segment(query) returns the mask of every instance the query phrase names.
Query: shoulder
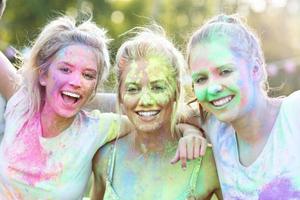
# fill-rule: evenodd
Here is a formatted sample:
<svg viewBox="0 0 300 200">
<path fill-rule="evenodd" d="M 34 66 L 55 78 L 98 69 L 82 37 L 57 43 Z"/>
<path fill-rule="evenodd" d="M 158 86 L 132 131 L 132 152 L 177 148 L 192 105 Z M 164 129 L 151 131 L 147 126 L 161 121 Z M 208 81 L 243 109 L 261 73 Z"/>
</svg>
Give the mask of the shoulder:
<svg viewBox="0 0 300 200">
<path fill-rule="evenodd" d="M 284 97 L 280 99 L 282 101 L 280 110 L 281 110 L 280 114 L 283 115 L 284 115 L 289 118 L 294 118 L 294 117 L 298 118 L 298 115 L 300 111 L 300 91 L 296 91 L 286 97 Z"/>
<path fill-rule="evenodd" d="M 28 96 L 28 92 L 26 88 L 24 87 L 22 87 L 14 93 L 13 96 L 10 97 L 6 104 L 4 115 L 4 116 L 6 120 L 9 118 L 10 118 L 15 121 L 22 119 L 27 114 L 29 109 Z"/>
<path fill-rule="evenodd" d="M 107 171 L 109 166 L 109 161 L 113 153 L 113 149 L 115 144 L 115 142 L 110 142 L 98 149 L 93 159 L 93 171 L 95 175 L 96 176 L 100 176 L 104 177 L 107 175 Z"/>
<path fill-rule="evenodd" d="M 207 147 L 206 152 L 202 159 L 201 168 L 205 170 L 211 170 L 215 171 L 216 168 L 215 163 L 213 152 L 212 148 L 211 147 Z"/>
<path fill-rule="evenodd" d="M 220 188 L 217 172 L 215 163 L 212 149 L 211 148 L 207 148 L 205 155 L 202 158 L 202 160 L 199 173 L 198 176 L 197 187 L 199 188 L 198 192 L 201 188 L 201 190 L 204 190 L 208 193 L 206 194 L 211 194 L 213 193 Z"/>
<path fill-rule="evenodd" d="M 286 105 L 291 105 L 300 107 L 300 106 L 299 101 L 300 103 L 300 90 L 296 91 L 292 93 L 288 96 L 284 98 L 283 99 L 283 103 Z M 299 106 L 294 104 L 295 103 L 299 104 L 299 105 Z"/>
<path fill-rule="evenodd" d="M 106 131 L 113 126 L 116 126 L 120 124 L 121 116 L 121 115 L 113 113 L 102 113 L 98 110 L 93 110 L 91 111 L 81 111 L 81 114 L 82 122 L 87 124 L 93 128 L 95 128 L 101 130 Z"/>
<path fill-rule="evenodd" d="M 96 154 L 94 155 L 93 162 L 93 169 L 98 173 L 103 175 L 103 174 L 107 175 L 107 169 L 108 169 L 110 165 L 110 160 L 111 162 L 114 152 L 115 154 L 117 159 L 115 161 L 116 163 L 118 159 L 123 159 L 123 155 L 124 157 L 127 151 L 128 153 L 128 148 L 130 148 L 131 143 L 130 134 L 128 135 L 117 139 L 113 141 L 106 144 L 97 150 Z"/>
</svg>

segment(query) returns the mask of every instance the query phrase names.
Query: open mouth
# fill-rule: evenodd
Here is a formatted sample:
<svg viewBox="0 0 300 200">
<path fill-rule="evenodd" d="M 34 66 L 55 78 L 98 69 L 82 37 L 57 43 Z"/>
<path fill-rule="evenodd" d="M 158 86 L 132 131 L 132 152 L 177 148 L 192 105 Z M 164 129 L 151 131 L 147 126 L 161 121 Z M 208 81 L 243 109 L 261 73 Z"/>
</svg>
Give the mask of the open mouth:
<svg viewBox="0 0 300 200">
<path fill-rule="evenodd" d="M 155 116 L 161 111 L 155 110 L 151 111 L 138 111 L 136 112 L 139 116 L 144 117 L 150 117 Z"/>
<path fill-rule="evenodd" d="M 234 95 L 229 95 L 231 96 L 228 96 L 215 100 L 209 102 L 216 107 L 219 107 L 224 106 L 224 105 L 229 103 L 234 97 Z"/>
<path fill-rule="evenodd" d="M 67 91 L 63 91 L 61 94 L 63 99 L 65 103 L 69 104 L 73 104 L 77 103 L 81 96 L 78 94 L 73 92 Z"/>
</svg>

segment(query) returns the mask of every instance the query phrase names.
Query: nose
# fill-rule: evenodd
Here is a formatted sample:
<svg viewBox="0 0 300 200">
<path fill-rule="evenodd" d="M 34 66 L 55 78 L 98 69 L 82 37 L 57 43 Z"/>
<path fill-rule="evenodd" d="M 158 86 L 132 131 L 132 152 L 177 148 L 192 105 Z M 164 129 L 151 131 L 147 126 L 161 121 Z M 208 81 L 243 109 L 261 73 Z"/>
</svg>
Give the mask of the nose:
<svg viewBox="0 0 300 200">
<path fill-rule="evenodd" d="M 71 76 L 69 80 L 69 84 L 73 86 L 74 87 L 81 87 L 82 82 L 82 78 L 81 74 L 77 73 L 74 73 L 73 76 Z"/>
<path fill-rule="evenodd" d="M 139 104 L 145 106 L 153 105 L 154 104 L 154 100 L 150 93 L 146 91 L 148 90 L 143 90 L 141 95 L 140 97 Z"/>
<path fill-rule="evenodd" d="M 211 84 L 208 88 L 207 90 L 208 94 L 214 95 L 219 93 L 222 92 L 223 88 L 223 86 L 219 84 Z"/>
</svg>

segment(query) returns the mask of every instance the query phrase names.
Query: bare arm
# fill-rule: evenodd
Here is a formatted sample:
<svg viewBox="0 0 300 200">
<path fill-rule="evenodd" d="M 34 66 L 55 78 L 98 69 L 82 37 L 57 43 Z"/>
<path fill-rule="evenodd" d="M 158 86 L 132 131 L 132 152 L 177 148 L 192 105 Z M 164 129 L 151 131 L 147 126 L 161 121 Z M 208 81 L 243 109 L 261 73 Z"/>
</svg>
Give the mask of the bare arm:
<svg viewBox="0 0 300 200">
<path fill-rule="evenodd" d="M 134 130 L 134 128 L 133 126 L 127 117 L 127 116 L 124 115 L 114 114 L 115 115 L 114 117 L 116 121 L 115 122 L 116 124 L 110 127 L 108 135 L 110 137 L 106 138 L 106 143 L 107 143 L 116 139 L 120 137 L 122 137 L 128 134 Z M 104 115 L 108 114 L 111 118 L 111 113 L 104 113 Z"/>
<path fill-rule="evenodd" d="M 18 90 L 19 86 L 19 82 L 20 78 L 16 70 L 10 62 L 1 51 L 0 53 L 0 92 L 5 99 L 8 100 L 9 100 L 12 95 Z"/>
<path fill-rule="evenodd" d="M 91 191 L 91 195 L 90 195 L 92 200 L 102 200 L 104 196 L 106 188 L 106 174 L 108 166 L 109 154 L 110 147 L 109 149 L 109 144 L 105 146 L 101 148 L 100 148 L 94 156 L 93 160 L 93 164 L 92 168 L 94 177 L 93 178 L 93 183 Z"/>
</svg>

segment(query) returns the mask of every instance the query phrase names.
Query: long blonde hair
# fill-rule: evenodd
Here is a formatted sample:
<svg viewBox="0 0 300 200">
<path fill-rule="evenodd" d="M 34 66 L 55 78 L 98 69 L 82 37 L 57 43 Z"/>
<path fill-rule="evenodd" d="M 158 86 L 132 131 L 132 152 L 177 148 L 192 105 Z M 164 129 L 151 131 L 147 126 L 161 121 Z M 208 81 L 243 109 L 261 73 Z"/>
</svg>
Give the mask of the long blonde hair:
<svg viewBox="0 0 300 200">
<path fill-rule="evenodd" d="M 97 87 L 107 74 L 110 66 L 109 59 L 109 53 L 107 47 L 108 40 L 106 36 L 106 32 L 103 28 L 99 28 L 96 24 L 89 19 L 78 24 L 74 18 L 63 16 L 52 21 L 47 25 L 46 25 L 32 45 L 30 54 L 28 59 L 25 63 L 21 70 L 23 76 L 24 86 L 26 88 L 28 96 L 28 113 L 25 113 L 31 118 L 36 112 L 40 112 L 45 96 L 44 97 L 45 88 L 39 84 L 39 73 L 46 73 L 51 63 L 53 56 L 60 50 L 72 44 L 82 44 L 91 47 L 97 56 L 98 66 L 98 73 Z"/>
</svg>

